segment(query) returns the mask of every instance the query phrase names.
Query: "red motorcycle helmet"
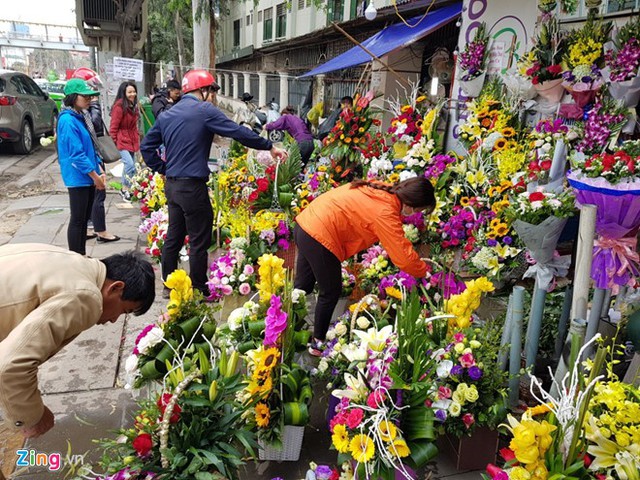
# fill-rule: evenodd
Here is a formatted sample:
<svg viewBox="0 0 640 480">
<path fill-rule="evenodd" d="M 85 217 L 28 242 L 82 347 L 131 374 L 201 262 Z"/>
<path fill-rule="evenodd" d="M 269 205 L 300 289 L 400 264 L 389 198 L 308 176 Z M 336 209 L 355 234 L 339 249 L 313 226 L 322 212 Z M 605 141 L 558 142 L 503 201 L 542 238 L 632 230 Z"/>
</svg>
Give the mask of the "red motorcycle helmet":
<svg viewBox="0 0 640 480">
<path fill-rule="evenodd" d="M 197 69 L 188 71 L 184 76 L 182 80 L 182 92 L 187 93 L 201 88 L 210 87 L 215 91 L 220 89 L 219 85 L 215 81 L 214 75 L 205 70 Z"/>
<path fill-rule="evenodd" d="M 78 78 L 84 80 L 92 87 L 96 89 L 101 88 L 103 85 L 97 73 L 91 69 L 86 67 L 80 67 L 74 71 L 71 78 Z"/>
</svg>

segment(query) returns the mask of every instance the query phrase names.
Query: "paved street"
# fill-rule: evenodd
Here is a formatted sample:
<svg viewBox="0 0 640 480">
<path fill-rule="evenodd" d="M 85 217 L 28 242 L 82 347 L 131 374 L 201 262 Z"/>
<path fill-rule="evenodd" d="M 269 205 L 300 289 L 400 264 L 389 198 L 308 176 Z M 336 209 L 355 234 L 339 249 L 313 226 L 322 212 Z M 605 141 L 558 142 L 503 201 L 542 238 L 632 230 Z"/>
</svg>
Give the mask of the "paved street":
<svg viewBox="0 0 640 480">
<path fill-rule="evenodd" d="M 137 333 L 163 311 L 166 302 L 159 298 L 146 315 L 104 326 L 98 326 L 82 334 L 70 345 L 40 368 L 39 383 L 47 404 L 56 416 L 56 427 L 42 438 L 26 442 L 25 447 L 41 452 L 59 452 L 76 463 L 94 463 L 101 454 L 92 440 L 109 436 L 111 431 L 129 423 L 134 402 L 131 392 L 123 389 L 123 360 L 130 352 Z M 0 244 L 12 243 L 39 242 L 67 247 L 66 231 L 69 214 L 67 193 L 61 182 L 54 147 L 39 148 L 29 156 L 17 156 L 0 151 Z M 242 477 L 247 479 L 281 477 L 287 480 L 303 478 L 309 461 L 334 463 L 337 453 L 329 448 L 329 437 L 324 420 L 325 399 L 316 398 L 312 411 L 313 421 L 306 432 L 301 460 L 295 464 L 266 462 L 248 465 Z M 103 257 L 123 250 L 141 248 L 137 232 L 139 220 L 137 208 L 122 201 L 117 192 L 109 191 L 106 204 L 108 230 L 122 238 L 119 242 L 100 244 L 93 240 L 87 242 L 87 254 L 93 257 Z M 0 466 L 7 477 L 14 469 L 16 459 L 15 450 L 23 445 L 23 439 L 0 426 Z M 449 460 L 443 458 L 429 466 L 427 476 L 457 480 L 480 479 L 479 473 L 457 473 Z M 65 473 L 47 471 L 41 468 L 15 471 L 12 478 L 23 480 L 47 480 L 64 478 Z M 161 293 L 160 281 L 156 292 Z"/>
</svg>

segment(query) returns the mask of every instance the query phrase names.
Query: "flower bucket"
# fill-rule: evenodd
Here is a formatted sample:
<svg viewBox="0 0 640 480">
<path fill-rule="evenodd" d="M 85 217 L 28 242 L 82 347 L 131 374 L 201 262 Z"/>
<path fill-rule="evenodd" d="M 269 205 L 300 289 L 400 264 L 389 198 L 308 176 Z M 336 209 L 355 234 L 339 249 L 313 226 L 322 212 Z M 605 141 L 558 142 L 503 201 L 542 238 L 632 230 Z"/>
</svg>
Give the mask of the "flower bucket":
<svg viewBox="0 0 640 480">
<path fill-rule="evenodd" d="M 485 427 L 479 427 L 474 430 L 471 436 L 456 437 L 452 435 L 446 434 L 438 439 L 438 448 L 453 460 L 457 470 L 475 470 L 484 469 L 487 464 L 495 463 L 498 444 L 498 432 Z"/>
<path fill-rule="evenodd" d="M 480 93 L 484 84 L 484 81 L 486 76 L 486 72 L 471 80 L 460 80 L 460 85 L 465 95 L 469 97 L 477 97 Z"/>
<path fill-rule="evenodd" d="M 540 84 L 534 84 L 534 88 L 535 88 L 539 96 L 549 103 L 554 104 L 559 103 L 564 95 L 565 91 L 563 85 L 562 86 L 563 78 L 558 79 L 544 82 Z"/>
<path fill-rule="evenodd" d="M 304 426 L 299 426 L 284 425 L 282 436 L 282 444 L 280 449 L 259 440 L 259 460 L 263 461 L 267 460 L 280 462 L 285 461 L 298 461 L 299 459 L 304 435 Z"/>
<path fill-rule="evenodd" d="M 297 251 L 296 245 L 293 241 L 289 243 L 289 248 L 285 250 L 279 249 L 275 252 L 276 256 L 284 260 L 284 267 L 293 270 L 295 274 L 295 270 Z"/>
</svg>

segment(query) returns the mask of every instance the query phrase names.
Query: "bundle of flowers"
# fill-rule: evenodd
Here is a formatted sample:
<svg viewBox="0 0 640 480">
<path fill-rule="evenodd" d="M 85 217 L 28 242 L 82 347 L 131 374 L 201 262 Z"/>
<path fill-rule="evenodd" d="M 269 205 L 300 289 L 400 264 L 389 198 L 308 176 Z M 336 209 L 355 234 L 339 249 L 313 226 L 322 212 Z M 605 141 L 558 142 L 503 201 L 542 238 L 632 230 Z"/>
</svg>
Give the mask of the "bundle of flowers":
<svg viewBox="0 0 640 480">
<path fill-rule="evenodd" d="M 446 432 L 459 437 L 464 434 L 470 435 L 476 427 L 483 426 L 494 428 L 504 419 L 506 393 L 504 386 L 506 382 L 506 373 L 500 370 L 497 363 L 500 341 L 498 329 L 491 325 L 485 325 L 481 328 L 472 327 L 456 331 L 448 337 L 444 345 L 431 354 L 437 362 L 437 378 L 435 387 L 431 393 L 428 405 L 434 410 L 436 421 L 440 423 Z"/>
<path fill-rule="evenodd" d="M 216 328 L 213 318 L 212 308 L 206 303 L 202 302 L 201 294 L 192 288 L 191 280 L 184 270 L 176 270 L 166 279 L 165 284 L 171 291 L 166 313 L 162 314 L 157 321 L 146 326 L 136 338 L 134 348 L 132 353 L 125 362 L 128 384 L 138 387 L 147 382 L 157 380 L 165 379 L 168 371 L 167 362 L 171 363 L 173 358 L 181 355 L 186 351 L 206 346 L 215 333 Z"/>
<path fill-rule="evenodd" d="M 142 168 L 131 180 L 131 184 L 130 191 L 132 199 L 140 202 L 140 211 L 142 217 L 146 217 L 153 212 L 161 209 L 166 203 L 166 197 L 164 193 L 164 180 L 163 176 L 157 173 L 154 174 L 149 168 Z"/>
<path fill-rule="evenodd" d="M 354 98 L 354 109 L 343 109 L 335 125 L 323 142 L 323 146 L 320 155 L 330 158 L 337 178 L 344 178 L 349 176 L 360 163 L 361 145 L 369 145 L 371 138 L 369 130 L 372 125 L 379 125 L 379 120 L 373 118 L 373 112 L 369 106 L 374 94 L 372 90 L 363 96 L 356 94 Z"/>
<path fill-rule="evenodd" d="M 608 68 L 609 80 L 612 82 L 626 82 L 637 77 L 638 69 L 640 66 L 640 19 L 633 17 L 620 28 L 614 40 L 615 49 L 606 49 L 605 54 L 605 63 Z"/>
<path fill-rule="evenodd" d="M 486 29 L 486 25 L 482 21 L 475 31 L 474 40 L 466 44 L 464 50 L 460 53 L 458 58 L 460 74 L 460 80 L 464 81 L 468 81 L 478 77 L 486 71 L 486 61 L 488 50 L 489 35 Z"/>
<path fill-rule="evenodd" d="M 528 77 L 534 85 L 538 85 L 544 82 L 552 80 L 560 79 L 563 71 L 562 61 L 566 51 L 566 42 L 563 34 L 560 30 L 558 18 L 555 16 L 547 18 L 539 26 L 532 49 L 525 55 L 521 59 L 518 63 L 520 73 L 524 76 Z"/>
<path fill-rule="evenodd" d="M 242 249 L 234 249 L 232 248 L 217 259 L 211 263 L 209 270 L 209 280 L 207 283 L 210 293 L 209 300 L 217 301 L 226 296 L 234 294 L 245 295 L 249 294 L 255 282 L 255 271 L 251 261 L 247 257 Z"/>
<path fill-rule="evenodd" d="M 613 186 L 621 182 L 627 183 L 635 181 L 640 175 L 640 156 L 635 156 L 631 155 L 624 150 L 625 146 L 613 153 L 600 153 L 581 159 L 576 156 L 573 160 L 573 166 L 581 172 L 584 177 L 591 178 L 603 178 Z"/>
<path fill-rule="evenodd" d="M 160 393 L 152 400 L 140 400 L 133 428 L 119 430 L 117 438 L 100 441 L 105 451 L 100 463 L 107 475 L 99 479 L 106 480 L 143 479 L 147 480 L 168 478 L 179 480 L 198 478 L 219 479 L 239 479 L 238 471 L 247 455 L 253 455 L 257 444 L 253 433 L 243 425 L 242 410 L 235 400 L 236 393 L 241 389 L 240 376 L 236 374 L 238 353 L 214 352 L 207 348 L 197 350 L 188 361 L 175 362 L 165 381 L 166 391 Z"/>
<path fill-rule="evenodd" d="M 535 181 L 541 184 L 548 182 L 553 159 L 556 154 L 556 149 L 565 149 L 571 138 L 569 127 L 565 125 L 563 120 L 559 118 L 554 120 L 548 119 L 542 120 L 538 122 L 533 130 L 529 133 L 530 147 L 529 162 L 526 169 L 526 179 L 530 182 Z M 559 151 L 557 154 L 562 155 L 564 152 Z"/>
<path fill-rule="evenodd" d="M 257 431 L 258 437 L 262 442 L 279 444 L 282 440 L 281 436 L 284 425 L 303 426 L 309 421 L 308 406 L 312 397 L 312 392 L 308 372 L 292 362 L 296 344 L 296 336 L 300 337 L 301 329 L 306 308 L 296 309 L 295 303 L 305 303 L 305 297 L 291 288 L 291 282 L 284 269 L 282 260 L 272 255 L 265 255 L 258 259 L 260 279 L 257 285 L 261 307 L 258 312 L 258 316 L 264 318 L 264 334 L 262 344 L 256 349 L 248 351 L 247 384 L 239 396 L 246 409 L 244 416 L 249 425 Z M 306 345 L 309 339 L 308 331 L 300 343 Z M 298 300 L 294 303 L 294 291 Z"/>
<path fill-rule="evenodd" d="M 575 149 L 585 155 L 590 155 L 603 152 L 613 137 L 620 132 L 626 121 L 626 109 L 613 99 L 600 98 L 596 103 L 592 109 L 588 112 L 586 120 L 578 126 L 578 138 L 582 139 L 576 144 Z"/>
</svg>

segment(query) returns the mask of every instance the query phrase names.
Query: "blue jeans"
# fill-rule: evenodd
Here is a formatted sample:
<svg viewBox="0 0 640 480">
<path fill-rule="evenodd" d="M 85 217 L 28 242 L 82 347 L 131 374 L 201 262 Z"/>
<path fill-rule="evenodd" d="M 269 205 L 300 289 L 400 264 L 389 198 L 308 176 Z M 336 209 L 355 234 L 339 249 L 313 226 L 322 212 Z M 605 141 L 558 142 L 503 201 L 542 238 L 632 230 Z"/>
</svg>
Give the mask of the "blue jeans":
<svg viewBox="0 0 640 480">
<path fill-rule="evenodd" d="M 125 189 L 129 188 L 131 184 L 131 179 L 136 173 L 136 167 L 134 159 L 134 153 L 126 150 L 120 150 L 121 157 L 124 167 L 122 178 L 122 184 Z"/>
</svg>

